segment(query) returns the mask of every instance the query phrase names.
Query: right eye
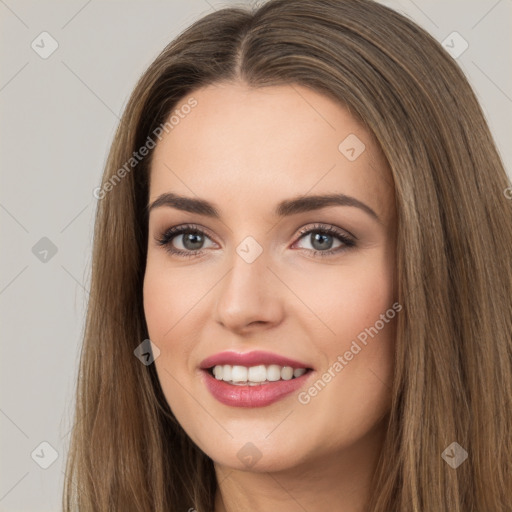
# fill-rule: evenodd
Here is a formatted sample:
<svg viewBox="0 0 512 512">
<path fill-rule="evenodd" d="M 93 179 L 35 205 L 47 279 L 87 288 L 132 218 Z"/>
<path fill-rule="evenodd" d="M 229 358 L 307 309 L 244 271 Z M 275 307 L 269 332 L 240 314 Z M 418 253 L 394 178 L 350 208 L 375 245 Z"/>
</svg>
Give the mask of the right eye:
<svg viewBox="0 0 512 512">
<path fill-rule="evenodd" d="M 183 225 L 179 226 L 175 226 L 166 230 L 157 241 L 160 246 L 164 246 L 167 251 L 174 255 L 186 257 L 194 256 L 202 252 L 202 250 L 205 239 L 210 239 L 203 230 L 193 225 Z M 175 238 L 177 240 L 181 236 L 181 244 L 184 249 L 176 248 L 173 243 Z"/>
</svg>

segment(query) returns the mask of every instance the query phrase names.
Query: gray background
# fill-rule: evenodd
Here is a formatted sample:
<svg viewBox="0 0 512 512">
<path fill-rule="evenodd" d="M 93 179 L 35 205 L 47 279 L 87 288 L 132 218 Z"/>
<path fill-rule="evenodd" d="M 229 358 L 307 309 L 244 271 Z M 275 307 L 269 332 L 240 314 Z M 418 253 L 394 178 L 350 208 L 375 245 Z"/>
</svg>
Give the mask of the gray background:
<svg viewBox="0 0 512 512">
<path fill-rule="evenodd" d="M 138 77 L 171 39 L 200 16 L 233 2 L 206 0 L 182 1 L 121 1 L 77 0 L 63 2 L 0 0 L 1 41 L 0 96 L 0 153 L 2 157 L 0 199 L 0 220 L 3 238 L 1 255 L 0 300 L 2 333 L 0 381 L 0 511 L 60 510 L 64 463 L 69 440 L 76 375 L 90 274 L 92 229 L 97 200 L 91 194 L 98 185 L 118 120 Z M 478 95 L 509 173 L 511 168 L 512 96 L 512 0 L 434 1 L 404 0 L 382 2 L 409 16 L 442 42 L 456 30 L 470 46 L 457 59 Z M 30 45 L 45 30 L 58 42 L 58 49 L 45 60 Z M 52 449 L 40 443 L 50 443 L 58 456 L 46 470 L 41 467 L 52 462 Z M 38 253 L 49 246 L 48 238 L 58 252 Z M 460 51 L 461 41 L 452 43 Z"/>
</svg>

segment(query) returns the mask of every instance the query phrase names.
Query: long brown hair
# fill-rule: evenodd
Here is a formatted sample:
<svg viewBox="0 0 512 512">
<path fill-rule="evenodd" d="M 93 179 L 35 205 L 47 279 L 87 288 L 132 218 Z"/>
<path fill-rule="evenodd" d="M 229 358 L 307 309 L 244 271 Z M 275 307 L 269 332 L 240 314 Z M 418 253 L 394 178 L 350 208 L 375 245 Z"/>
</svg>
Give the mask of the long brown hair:
<svg viewBox="0 0 512 512">
<path fill-rule="evenodd" d="M 166 47 L 139 80 L 126 107 L 113 142 L 104 173 L 95 226 L 91 285 L 78 380 L 75 416 L 66 470 L 64 510 L 107 510 L 169 512 L 189 510 L 212 512 L 217 484 L 212 461 L 188 437 L 171 412 L 160 387 L 154 365 L 144 366 L 132 352 L 148 335 L 142 304 L 142 286 L 146 261 L 148 221 L 146 210 L 151 153 L 127 171 L 126 163 L 166 121 L 179 101 L 200 87 L 217 82 L 242 81 L 253 87 L 298 83 L 335 99 L 363 122 L 382 148 L 393 176 L 398 217 L 397 246 L 398 301 L 404 308 L 398 318 L 392 405 L 388 429 L 367 510 L 374 512 L 497 512 L 512 511 L 512 203 L 503 192 L 510 184 L 477 99 L 461 70 L 435 39 L 405 17 L 371 0 L 271 0 L 253 12 L 239 8 L 224 8 L 197 21 Z M 468 452 L 468 459 L 455 470 L 440 455 L 455 441 Z"/>
</svg>

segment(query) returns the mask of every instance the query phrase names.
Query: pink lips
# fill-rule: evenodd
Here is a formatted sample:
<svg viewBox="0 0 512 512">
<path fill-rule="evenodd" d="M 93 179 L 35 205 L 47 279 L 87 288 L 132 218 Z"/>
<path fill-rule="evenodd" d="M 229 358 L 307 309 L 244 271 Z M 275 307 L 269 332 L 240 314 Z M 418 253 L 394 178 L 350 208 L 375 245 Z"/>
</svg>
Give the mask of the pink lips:
<svg viewBox="0 0 512 512">
<path fill-rule="evenodd" d="M 222 365 L 224 364 L 246 366 L 268 365 L 275 364 L 281 366 L 289 366 L 293 368 L 312 368 L 308 364 L 269 352 L 261 351 L 254 351 L 243 353 L 230 351 L 226 351 L 214 355 L 203 360 L 200 365 L 200 369 L 208 369 L 216 365 Z"/>
<path fill-rule="evenodd" d="M 269 405 L 285 397 L 301 388 L 314 372 L 308 364 L 269 352 L 255 351 L 244 353 L 226 351 L 207 358 L 201 362 L 200 367 L 203 371 L 202 376 L 203 382 L 212 395 L 223 404 L 236 407 L 260 407 Z M 270 365 L 289 366 L 293 368 L 304 368 L 309 371 L 299 377 L 290 379 L 264 383 L 255 386 L 243 385 L 233 385 L 212 376 L 208 370 L 214 366 L 223 364 L 247 366 Z"/>
<path fill-rule="evenodd" d="M 205 385 L 213 396 L 220 402 L 226 405 L 236 407 L 261 407 L 269 405 L 287 396 L 303 387 L 305 384 L 315 372 L 309 371 L 299 377 L 288 380 L 282 380 L 254 386 L 244 385 L 239 386 L 230 384 L 222 380 L 218 380 L 207 371 L 202 371 L 202 378 Z"/>
</svg>

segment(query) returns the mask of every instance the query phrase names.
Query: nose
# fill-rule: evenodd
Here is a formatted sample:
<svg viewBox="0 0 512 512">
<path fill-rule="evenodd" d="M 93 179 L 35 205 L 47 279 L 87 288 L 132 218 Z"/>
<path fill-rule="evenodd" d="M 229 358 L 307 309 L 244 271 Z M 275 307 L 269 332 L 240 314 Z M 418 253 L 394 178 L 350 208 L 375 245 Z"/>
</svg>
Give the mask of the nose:
<svg viewBox="0 0 512 512">
<path fill-rule="evenodd" d="M 269 263 L 264 251 L 256 260 L 249 263 L 236 253 L 233 259 L 233 265 L 217 288 L 218 296 L 214 313 L 216 321 L 227 329 L 240 334 L 251 332 L 255 329 L 269 328 L 274 327 L 282 321 L 284 314 L 283 294 L 285 287 L 281 281 L 277 278 L 274 271 L 268 267 Z"/>
</svg>

